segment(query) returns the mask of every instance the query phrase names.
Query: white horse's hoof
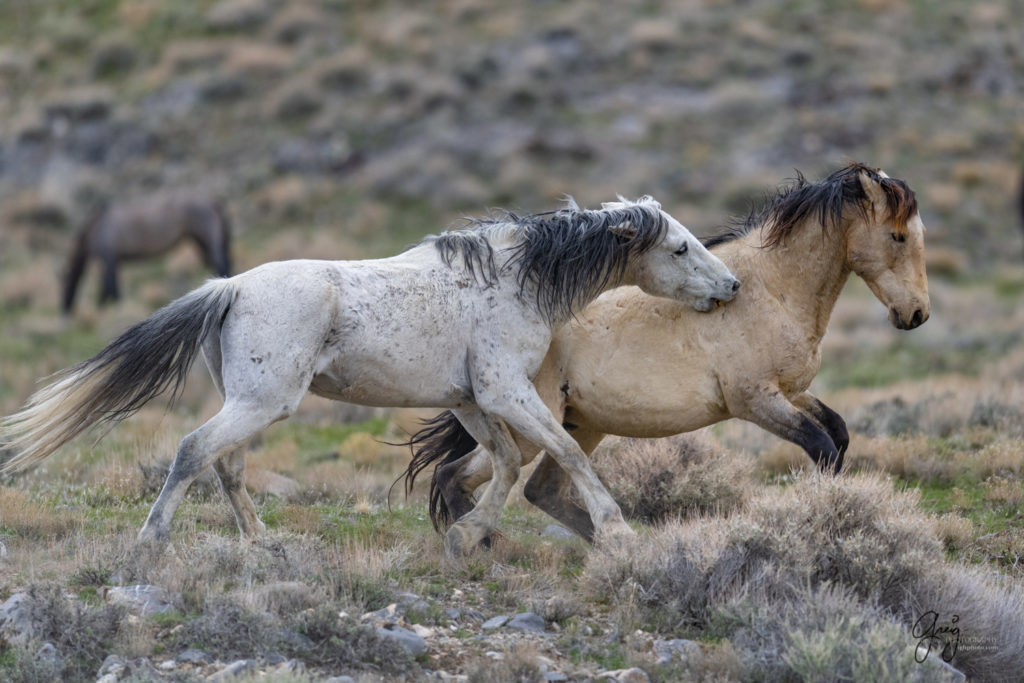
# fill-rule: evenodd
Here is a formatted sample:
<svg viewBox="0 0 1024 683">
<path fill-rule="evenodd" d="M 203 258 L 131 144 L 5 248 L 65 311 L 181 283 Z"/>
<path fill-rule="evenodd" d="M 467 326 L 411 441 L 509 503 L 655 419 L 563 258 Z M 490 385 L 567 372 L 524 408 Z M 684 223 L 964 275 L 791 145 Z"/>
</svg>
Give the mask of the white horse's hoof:
<svg viewBox="0 0 1024 683">
<path fill-rule="evenodd" d="M 480 523 L 464 517 L 450 527 L 444 537 L 445 556 L 450 560 L 460 560 L 470 554 L 480 545 L 481 541 L 489 535 L 490 529 Z"/>
</svg>

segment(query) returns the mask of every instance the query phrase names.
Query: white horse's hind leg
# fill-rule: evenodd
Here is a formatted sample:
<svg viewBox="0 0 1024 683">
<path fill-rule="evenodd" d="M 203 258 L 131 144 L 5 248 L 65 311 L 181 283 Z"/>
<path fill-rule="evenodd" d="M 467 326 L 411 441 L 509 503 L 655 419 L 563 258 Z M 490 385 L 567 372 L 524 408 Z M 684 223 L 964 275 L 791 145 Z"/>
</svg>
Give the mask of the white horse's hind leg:
<svg viewBox="0 0 1024 683">
<path fill-rule="evenodd" d="M 243 444 L 254 435 L 288 413 L 279 408 L 272 412 L 261 406 L 229 400 L 220 412 L 199 428 L 183 439 L 162 490 L 138 536 L 140 542 L 165 542 L 169 539 L 171 521 L 188 488 L 201 471 L 212 464 L 220 457 Z"/>
<path fill-rule="evenodd" d="M 243 445 L 214 461 L 214 468 L 219 478 L 222 489 L 232 508 L 237 525 L 241 534 L 247 537 L 258 536 L 265 530 L 265 526 L 259 518 L 254 504 L 245 487 L 245 446 Z M 225 392 L 222 373 L 221 339 L 219 333 L 209 336 L 203 343 L 202 352 L 213 381 L 218 392 L 223 399 Z"/>
<path fill-rule="evenodd" d="M 491 481 L 475 507 L 451 526 L 445 535 L 445 550 L 449 558 L 457 558 L 471 551 L 494 530 L 508 495 L 519 475 L 521 455 L 506 425 L 499 419 L 484 413 L 477 408 L 452 410 L 466 429 L 491 455 L 493 470 Z"/>
</svg>

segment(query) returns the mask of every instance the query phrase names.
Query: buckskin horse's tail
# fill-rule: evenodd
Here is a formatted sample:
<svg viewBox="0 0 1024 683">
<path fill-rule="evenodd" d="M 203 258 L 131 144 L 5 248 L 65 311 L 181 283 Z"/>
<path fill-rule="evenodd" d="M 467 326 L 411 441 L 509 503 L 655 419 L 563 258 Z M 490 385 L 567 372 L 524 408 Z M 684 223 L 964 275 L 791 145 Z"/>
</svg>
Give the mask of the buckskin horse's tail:
<svg viewBox="0 0 1024 683">
<path fill-rule="evenodd" d="M 429 500 L 429 514 L 435 530 L 441 531 L 454 522 L 439 485 L 438 474 L 442 467 L 459 459 L 472 451 L 477 445 L 477 441 L 469 434 L 451 411 L 446 411 L 424 422 L 424 427 L 411 437 L 409 441 L 402 445 L 410 445 L 414 450 L 414 455 L 406 471 L 405 478 L 405 488 L 407 496 L 412 490 L 416 477 L 431 464 L 436 464 L 430 481 Z"/>
<path fill-rule="evenodd" d="M 219 327 L 235 299 L 236 287 L 230 280 L 212 280 L 205 285 L 171 303 L 132 327 L 92 358 L 56 373 L 49 384 L 32 395 L 21 411 L 0 421 L 0 445 L 16 453 L 0 467 L 2 474 L 23 469 L 39 461 L 92 425 L 106 422 L 115 423 L 132 415 L 147 402 L 172 386 L 172 398 L 178 395 L 204 338 Z"/>
<path fill-rule="evenodd" d="M 89 244 L 96 226 L 106 213 L 108 207 L 104 205 L 94 210 L 77 234 L 69 257 L 64 276 L 61 305 L 62 311 L 66 316 L 71 312 L 79 283 L 84 273 L 89 254 Z"/>
</svg>

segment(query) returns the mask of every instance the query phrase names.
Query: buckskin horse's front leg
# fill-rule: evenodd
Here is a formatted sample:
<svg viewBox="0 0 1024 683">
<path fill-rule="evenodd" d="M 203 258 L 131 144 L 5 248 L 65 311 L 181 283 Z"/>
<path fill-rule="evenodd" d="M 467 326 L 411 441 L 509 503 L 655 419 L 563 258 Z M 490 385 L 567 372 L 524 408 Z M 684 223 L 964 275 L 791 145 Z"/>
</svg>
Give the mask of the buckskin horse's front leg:
<svg viewBox="0 0 1024 683">
<path fill-rule="evenodd" d="M 841 471 L 843 453 L 838 447 L 830 434 L 818 420 L 787 399 L 780 389 L 774 386 L 768 385 L 757 388 L 752 396 L 748 396 L 741 413 L 734 414 L 751 422 L 778 436 L 803 448 L 823 473 L 831 470 L 835 475 Z M 800 403 L 810 403 L 801 398 Z M 835 412 L 827 409 L 831 415 Z"/>
<path fill-rule="evenodd" d="M 850 439 L 845 421 L 840 415 L 809 392 L 804 392 L 793 399 L 793 404 L 813 417 L 829 435 L 838 451 L 838 458 L 835 465 L 835 473 L 840 472 Z"/>
</svg>

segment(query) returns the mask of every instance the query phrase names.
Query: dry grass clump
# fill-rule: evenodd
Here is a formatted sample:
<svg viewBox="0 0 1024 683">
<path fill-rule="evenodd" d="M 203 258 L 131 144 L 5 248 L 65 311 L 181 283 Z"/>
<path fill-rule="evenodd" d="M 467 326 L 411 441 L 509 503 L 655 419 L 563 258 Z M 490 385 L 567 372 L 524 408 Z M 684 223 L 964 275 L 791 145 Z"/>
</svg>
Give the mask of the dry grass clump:
<svg viewBox="0 0 1024 683">
<path fill-rule="evenodd" d="M 0 528 L 21 539 L 34 541 L 62 538 L 74 533 L 82 527 L 82 519 L 80 513 L 66 508 L 55 512 L 46 506 L 31 500 L 28 494 L 20 490 L 0 485 Z"/>
<path fill-rule="evenodd" d="M 341 606 L 331 603 L 322 603 L 317 607 L 294 612 L 290 618 L 283 619 L 267 613 L 251 610 L 228 597 L 217 597 L 207 603 L 199 616 L 186 622 L 172 637 L 175 649 L 200 648 L 212 656 L 225 661 L 242 658 L 259 658 L 275 652 L 302 659 L 306 664 L 339 673 L 354 668 L 399 675 L 414 666 L 412 658 L 401 645 L 380 636 L 373 628 L 339 616 Z"/>
<path fill-rule="evenodd" d="M 739 506 L 749 485 L 741 461 L 722 453 L 721 449 L 704 430 L 657 440 L 615 439 L 596 450 L 593 456 L 594 468 L 628 518 L 650 523 L 689 513 L 705 513 L 728 514 Z"/>
<path fill-rule="evenodd" d="M 1024 625 L 1020 616 L 1024 611 L 1024 596 L 1019 585 L 982 569 L 955 565 L 935 566 L 906 598 L 901 615 L 905 623 L 909 619 L 916 620 L 931 610 L 938 614 L 939 624 L 950 626 L 955 615 L 961 640 L 951 664 L 974 680 L 1017 680 L 1024 669 Z"/>
<path fill-rule="evenodd" d="M 720 616 L 743 606 L 746 622 L 729 622 L 723 634 L 734 639 L 742 635 L 735 624 L 764 621 L 758 614 L 783 615 L 782 651 L 775 663 L 800 678 L 815 680 L 817 663 L 826 655 L 849 659 L 849 671 L 900 672 L 903 659 L 888 648 L 885 641 L 901 627 L 905 633 L 926 609 L 959 614 L 962 628 L 969 612 L 972 634 L 998 646 L 998 653 L 959 653 L 952 664 L 970 675 L 990 677 L 1013 666 L 1024 667 L 1024 624 L 1008 615 L 1024 601 L 1021 590 L 981 581 L 982 576 L 945 564 L 942 544 L 932 519 L 918 509 L 918 491 L 899 492 L 879 474 L 867 474 L 837 478 L 808 473 L 797 475 L 791 487 L 764 489 L 733 517 L 671 522 L 645 539 L 591 557 L 584 575 L 583 588 L 598 599 L 623 602 L 621 610 L 648 624 L 675 629 L 685 625 L 704 630 Z M 828 610 L 806 612 L 808 590 L 819 596 L 829 589 L 837 592 L 830 599 L 859 606 L 857 613 L 871 628 L 854 628 L 858 622 L 828 621 Z M 860 659 L 842 643 L 855 631 L 863 632 L 860 642 L 877 662 Z M 752 652 L 763 651 L 762 644 L 754 644 Z M 863 669 L 877 664 L 885 669 Z"/>
<path fill-rule="evenodd" d="M 885 610 L 872 603 L 863 602 L 839 586 L 822 585 L 816 588 L 802 587 L 789 598 L 772 601 L 739 596 L 716 611 L 714 618 L 719 628 L 731 632 L 733 648 L 742 665 L 741 680 L 792 680 L 815 681 L 843 680 L 866 681 L 941 681 L 956 680 L 948 670 L 943 671 L 934 655 L 922 664 L 915 661 L 911 634 Z"/>
<path fill-rule="evenodd" d="M 1024 459 L 1020 456 L 1021 441 L 998 437 L 988 429 L 975 429 L 953 439 L 938 440 L 921 435 L 856 439 L 846 458 L 847 466 L 854 469 L 883 472 L 922 483 L 937 483 L 948 486 L 960 481 L 982 482 L 991 477 L 1018 477 L 1024 470 Z"/>
<path fill-rule="evenodd" d="M 132 629 L 126 624 L 124 611 L 120 607 L 112 605 L 93 607 L 66 598 L 60 584 L 34 584 L 25 591 L 28 595 L 27 606 L 32 626 L 30 638 L 14 651 L 17 662 L 9 675 L 6 666 L 3 675 L 24 676 L 23 680 L 92 680 L 107 654 L 117 651 Z M 51 643 L 56 649 L 57 657 L 55 661 L 47 661 L 35 655 L 44 643 Z"/>
<path fill-rule="evenodd" d="M 538 665 L 539 653 L 534 645 L 525 643 L 513 647 L 502 655 L 501 659 L 496 660 L 486 656 L 479 656 L 465 668 L 469 683 L 489 683 L 493 681 L 505 681 L 519 683 L 525 683 L 545 680 L 544 673 Z"/>
<path fill-rule="evenodd" d="M 339 607 L 334 604 L 323 604 L 315 608 L 298 613 L 290 622 L 290 627 L 309 641 L 310 647 L 297 648 L 303 658 L 308 664 L 340 672 L 353 667 L 368 668 L 393 676 L 407 672 L 415 666 L 413 659 L 407 650 L 395 641 L 382 637 L 372 628 L 339 616 Z"/>
</svg>

